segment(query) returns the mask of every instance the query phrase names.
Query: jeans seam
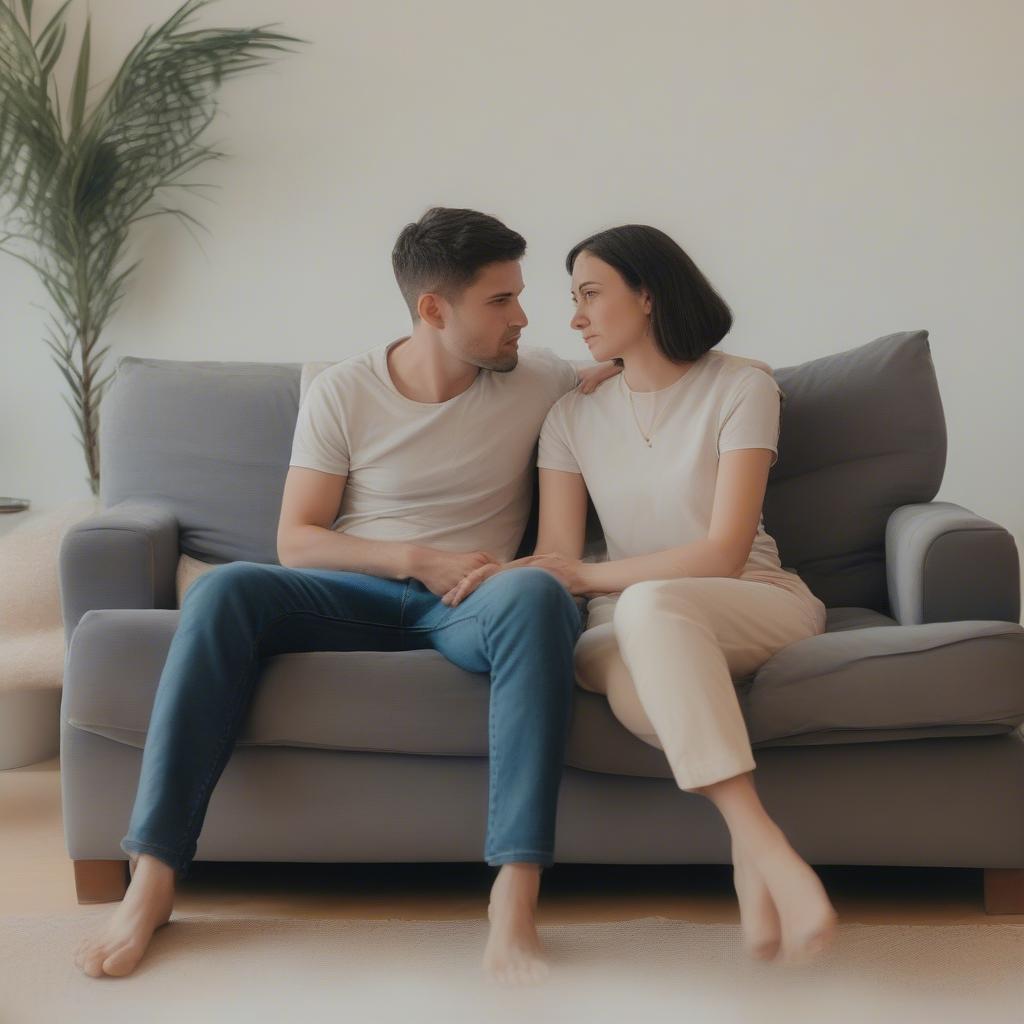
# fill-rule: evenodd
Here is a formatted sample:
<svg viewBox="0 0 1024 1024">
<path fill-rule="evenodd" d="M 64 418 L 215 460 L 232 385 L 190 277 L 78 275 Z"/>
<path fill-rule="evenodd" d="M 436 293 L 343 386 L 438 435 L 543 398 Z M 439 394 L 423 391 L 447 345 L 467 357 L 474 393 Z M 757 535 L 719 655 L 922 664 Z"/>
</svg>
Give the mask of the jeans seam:
<svg viewBox="0 0 1024 1024">
<path fill-rule="evenodd" d="M 127 837 L 121 842 L 142 847 L 155 849 L 165 853 L 174 858 L 178 858 L 178 853 L 172 849 L 159 844 L 140 840 L 135 840 Z"/>
<path fill-rule="evenodd" d="M 331 622 L 348 624 L 388 630 L 402 630 L 403 626 L 386 623 L 373 622 L 342 616 L 325 615 L 319 612 L 304 610 L 290 610 L 268 621 L 261 626 L 255 638 L 257 642 L 265 630 L 293 615 L 304 615 L 326 620 Z"/>
<path fill-rule="evenodd" d="M 411 626 L 405 627 L 405 632 L 438 632 L 449 627 L 478 619 L 477 613 L 447 622 L 442 625 L 434 626 Z"/>
<path fill-rule="evenodd" d="M 411 577 L 406 583 L 406 585 L 403 591 L 399 617 L 399 628 L 404 631 L 404 612 L 407 601 L 409 591 L 411 584 Z"/>
<path fill-rule="evenodd" d="M 243 695 L 240 688 L 236 693 L 236 697 L 218 748 L 205 779 L 199 790 L 191 808 L 185 829 L 185 833 L 177 855 L 179 861 L 183 861 L 185 850 L 190 841 L 191 834 L 198 809 L 206 794 L 210 781 L 217 767 L 238 715 Z M 250 662 L 254 657 L 255 640 L 250 650 Z"/>
<path fill-rule="evenodd" d="M 513 854 L 530 854 L 546 856 L 551 856 L 552 849 L 540 849 L 520 847 L 515 847 L 490 854 L 490 857 L 507 856 Z"/>
<path fill-rule="evenodd" d="M 554 852 L 549 850 L 541 851 L 516 849 L 488 855 L 484 858 L 490 867 L 501 867 L 509 863 L 517 863 L 522 862 L 538 864 L 542 867 L 548 867 L 554 864 Z"/>
<path fill-rule="evenodd" d="M 512 846 L 505 850 L 501 850 L 489 856 L 496 857 L 506 857 L 511 853 L 551 853 L 550 849 L 546 850 L 542 850 L 529 846 Z"/>
<path fill-rule="evenodd" d="M 191 808 L 177 857 L 179 861 L 183 861 L 185 850 L 189 843 L 198 809 L 206 795 L 210 781 L 217 768 L 229 738 L 238 718 L 244 694 L 242 689 L 238 687 L 231 711 L 227 719 L 227 724 L 206 777 L 199 790 Z M 257 663 L 257 647 L 264 630 L 276 622 L 282 620 L 293 613 L 289 612 L 261 626 L 257 631 L 251 643 L 249 659 L 251 665 Z M 220 767 L 225 769 L 227 761 Z"/>
<path fill-rule="evenodd" d="M 495 783 L 498 773 L 499 759 L 496 752 L 494 716 L 491 712 L 490 703 L 493 698 L 493 657 L 487 633 L 481 628 L 478 615 L 474 614 L 458 621 L 462 622 L 471 619 L 476 623 L 482 649 L 487 660 L 489 677 L 491 682 L 488 706 L 488 743 L 489 779 L 487 833 L 485 841 L 485 850 L 493 834 L 493 825 L 498 787 Z M 447 622 L 445 626 L 453 624 Z"/>
</svg>

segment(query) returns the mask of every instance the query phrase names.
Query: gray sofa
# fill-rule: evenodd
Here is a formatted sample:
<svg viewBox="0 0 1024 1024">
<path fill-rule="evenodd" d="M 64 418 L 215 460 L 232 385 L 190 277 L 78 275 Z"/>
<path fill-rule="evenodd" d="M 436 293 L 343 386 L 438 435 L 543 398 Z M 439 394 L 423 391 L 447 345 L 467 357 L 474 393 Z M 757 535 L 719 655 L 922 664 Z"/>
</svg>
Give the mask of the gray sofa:
<svg viewBox="0 0 1024 1024">
<path fill-rule="evenodd" d="M 895 334 L 774 373 L 784 393 L 779 461 L 771 472 L 763 517 L 787 567 L 796 569 L 828 607 L 828 632 L 781 649 L 753 676 L 735 680 L 755 752 L 758 793 L 795 847 L 810 864 L 957 866 L 983 869 L 987 911 L 1024 913 L 1024 650 L 1017 547 L 1007 530 L 955 503 L 932 501 L 944 476 L 946 428 L 926 331 Z M 209 562 L 276 562 L 276 525 L 299 401 L 301 363 L 192 362 L 124 357 L 104 402 L 100 438 L 103 510 L 66 531 L 60 549 L 60 583 L 67 644 L 61 719 L 62 796 L 66 840 L 81 903 L 120 900 L 129 879 L 120 841 L 127 830 L 156 686 L 178 618 L 174 576 L 181 553 Z M 195 859 L 241 861 L 480 861 L 486 820 L 488 687 L 432 650 L 403 653 L 309 652 L 269 658 L 242 735 L 211 799 Z M 602 863 L 730 863 L 729 832 L 711 802 L 676 787 L 661 751 L 633 737 L 614 718 L 605 699 L 578 688 L 559 808 L 556 861 Z M 601 557 L 600 525 L 591 506 L 587 557 Z M 536 503 L 520 552 L 531 552 L 536 526 Z"/>
</svg>

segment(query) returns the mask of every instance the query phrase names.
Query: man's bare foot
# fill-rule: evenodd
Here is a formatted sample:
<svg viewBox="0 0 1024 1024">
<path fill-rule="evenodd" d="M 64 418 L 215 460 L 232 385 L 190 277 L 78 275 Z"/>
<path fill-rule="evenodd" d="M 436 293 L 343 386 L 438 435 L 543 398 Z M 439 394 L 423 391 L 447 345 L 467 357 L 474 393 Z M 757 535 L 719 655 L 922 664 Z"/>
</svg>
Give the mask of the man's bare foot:
<svg viewBox="0 0 1024 1024">
<path fill-rule="evenodd" d="M 732 851 L 734 885 L 738 896 L 745 950 L 754 959 L 765 961 L 774 959 L 780 948 L 782 939 L 780 918 L 770 892 L 754 863 L 744 856 L 734 843 Z"/>
<path fill-rule="evenodd" d="M 806 963 L 820 955 L 834 940 L 838 917 L 816 872 L 796 852 L 778 827 L 773 824 L 768 836 L 758 841 L 756 846 L 740 846 L 740 861 L 750 861 L 768 889 L 780 917 L 784 962 L 791 965 Z"/>
<path fill-rule="evenodd" d="M 74 964 L 91 977 L 123 976 L 131 973 L 143 956 L 154 931 L 169 921 L 175 893 L 175 873 L 173 868 L 149 854 L 143 854 L 136 858 L 130 884 L 121 903 L 101 928 L 80 943 L 74 954 Z"/>
<path fill-rule="evenodd" d="M 488 912 L 491 928 L 483 959 L 483 966 L 491 980 L 510 985 L 532 984 L 541 981 L 549 973 L 535 925 L 535 912 L 539 889 L 540 865 L 524 863 L 503 865 L 492 887 Z"/>
</svg>

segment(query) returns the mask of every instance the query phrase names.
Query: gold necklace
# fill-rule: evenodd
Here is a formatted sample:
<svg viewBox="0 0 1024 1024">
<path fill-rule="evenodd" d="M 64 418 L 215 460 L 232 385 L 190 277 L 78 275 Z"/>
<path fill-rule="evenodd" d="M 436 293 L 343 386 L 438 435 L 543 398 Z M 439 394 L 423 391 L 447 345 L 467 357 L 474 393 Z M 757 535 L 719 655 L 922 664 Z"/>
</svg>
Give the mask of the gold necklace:
<svg viewBox="0 0 1024 1024">
<path fill-rule="evenodd" d="M 655 416 L 648 432 L 645 432 L 640 423 L 636 410 L 632 391 L 625 382 L 624 375 L 620 374 L 620 381 L 628 396 L 630 406 L 637 428 L 648 448 L 654 447 L 652 441 L 655 429 L 663 415 L 671 406 L 671 399 L 662 410 L 661 413 Z"/>
</svg>

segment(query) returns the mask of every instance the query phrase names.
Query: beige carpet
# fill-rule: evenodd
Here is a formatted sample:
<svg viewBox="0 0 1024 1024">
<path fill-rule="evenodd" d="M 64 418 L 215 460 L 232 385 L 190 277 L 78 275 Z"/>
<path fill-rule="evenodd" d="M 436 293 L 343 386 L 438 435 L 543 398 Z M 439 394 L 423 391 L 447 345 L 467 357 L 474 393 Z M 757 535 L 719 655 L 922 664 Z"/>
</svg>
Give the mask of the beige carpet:
<svg viewBox="0 0 1024 1024">
<path fill-rule="evenodd" d="M 43 512 L 17 515 L 13 527 L 0 536 L 0 626 L 0 691 L 31 689 L 61 688 L 64 663 L 64 642 L 58 578 L 58 555 L 61 538 L 66 530 L 98 509 L 97 499 L 88 498 Z"/>
<path fill-rule="evenodd" d="M 799 967 L 757 963 L 742 955 L 739 925 L 683 923 L 658 917 L 618 922 L 543 926 L 541 932 L 553 969 L 545 984 L 513 991 L 487 984 L 478 967 L 487 931 L 486 921 L 367 921 L 177 915 L 155 935 L 143 964 L 129 978 L 88 978 L 73 965 L 73 949 L 112 909 L 104 904 L 61 915 L 0 917 L 0 1020 L 5 1024 L 52 1024 L 56 1022 L 273 1022 L 284 1020 L 412 1022 L 555 1022 L 559 1024 L 711 1022 L 878 1021 L 1015 1021 L 1024 1019 L 1024 925 L 841 925 L 834 946 L 816 963 Z"/>
</svg>

